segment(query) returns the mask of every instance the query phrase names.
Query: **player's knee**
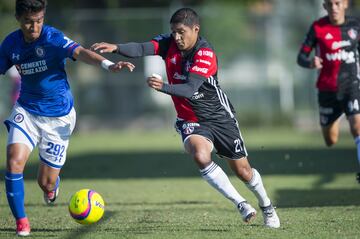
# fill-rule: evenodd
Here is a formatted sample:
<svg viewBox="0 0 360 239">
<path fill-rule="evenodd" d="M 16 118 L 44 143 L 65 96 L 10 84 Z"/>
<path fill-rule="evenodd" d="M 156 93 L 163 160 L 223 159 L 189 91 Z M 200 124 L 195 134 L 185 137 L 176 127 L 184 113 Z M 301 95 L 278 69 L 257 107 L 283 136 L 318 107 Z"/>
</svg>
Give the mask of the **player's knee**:
<svg viewBox="0 0 360 239">
<path fill-rule="evenodd" d="M 195 161 L 199 166 L 200 168 L 204 168 L 210 164 L 211 163 L 211 159 L 208 153 L 204 151 L 198 151 L 193 154 L 193 157 Z"/>
<path fill-rule="evenodd" d="M 24 159 L 19 157 L 11 157 L 7 162 L 7 167 L 8 171 L 15 173 L 19 173 L 23 171 L 24 169 Z"/>
<path fill-rule="evenodd" d="M 336 136 L 336 138 L 334 137 L 332 138 L 327 138 L 325 139 L 325 143 L 327 147 L 330 147 L 337 143 L 338 139 Z"/>
</svg>

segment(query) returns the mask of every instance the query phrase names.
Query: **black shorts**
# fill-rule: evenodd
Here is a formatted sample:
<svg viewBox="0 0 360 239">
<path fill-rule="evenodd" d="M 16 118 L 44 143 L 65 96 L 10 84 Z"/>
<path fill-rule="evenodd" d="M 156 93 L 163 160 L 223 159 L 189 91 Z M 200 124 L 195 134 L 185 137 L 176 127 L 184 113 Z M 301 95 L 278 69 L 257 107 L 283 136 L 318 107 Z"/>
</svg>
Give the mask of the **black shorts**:
<svg viewBox="0 0 360 239">
<path fill-rule="evenodd" d="M 336 92 L 318 91 L 318 98 L 320 117 L 320 126 L 329 126 L 335 121 L 344 113 L 348 116 L 360 113 L 360 92 L 357 88 L 357 90 L 353 90 L 347 94 L 341 94 L 341 96 Z"/>
<path fill-rule="evenodd" d="M 184 143 L 190 135 L 200 135 L 206 138 L 212 142 L 217 152 L 216 152 L 219 157 L 223 157 L 231 159 L 239 159 L 248 156 L 245 146 L 244 142 L 239 129 L 237 121 L 235 119 L 231 119 L 225 122 L 205 122 L 197 123 L 189 122 L 182 120 L 176 120 L 175 127 L 177 132 L 181 134 Z"/>
</svg>

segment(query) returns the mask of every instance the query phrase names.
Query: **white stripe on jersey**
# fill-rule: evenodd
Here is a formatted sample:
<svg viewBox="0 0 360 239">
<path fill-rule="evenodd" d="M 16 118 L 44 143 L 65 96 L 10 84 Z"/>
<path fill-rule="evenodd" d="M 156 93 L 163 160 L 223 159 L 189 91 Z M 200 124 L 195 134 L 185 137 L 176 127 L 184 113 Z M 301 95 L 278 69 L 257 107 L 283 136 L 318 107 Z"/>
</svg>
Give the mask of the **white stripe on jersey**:
<svg viewBox="0 0 360 239">
<path fill-rule="evenodd" d="M 234 116 L 229 105 L 229 103 L 228 99 L 226 95 L 221 89 L 217 87 L 215 79 L 211 76 L 206 80 L 216 89 L 217 94 L 221 104 L 230 115 L 232 119 Z"/>
</svg>

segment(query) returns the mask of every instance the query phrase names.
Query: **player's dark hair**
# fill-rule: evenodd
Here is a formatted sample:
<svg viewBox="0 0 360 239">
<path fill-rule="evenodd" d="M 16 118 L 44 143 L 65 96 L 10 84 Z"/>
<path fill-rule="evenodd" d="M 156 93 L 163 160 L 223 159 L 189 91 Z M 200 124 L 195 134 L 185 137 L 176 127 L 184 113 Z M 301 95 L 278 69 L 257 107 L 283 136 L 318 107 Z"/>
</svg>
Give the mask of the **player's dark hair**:
<svg viewBox="0 0 360 239">
<path fill-rule="evenodd" d="M 15 13 L 18 18 L 24 14 L 31 13 L 36 13 L 46 9 L 47 4 L 47 0 L 16 0 L 16 8 Z"/>
<path fill-rule="evenodd" d="M 193 9 L 189 8 L 182 8 L 178 10 L 172 15 L 172 16 L 170 20 L 170 24 L 183 24 L 189 27 L 193 27 L 195 25 L 200 25 L 200 19 L 198 15 Z"/>
</svg>

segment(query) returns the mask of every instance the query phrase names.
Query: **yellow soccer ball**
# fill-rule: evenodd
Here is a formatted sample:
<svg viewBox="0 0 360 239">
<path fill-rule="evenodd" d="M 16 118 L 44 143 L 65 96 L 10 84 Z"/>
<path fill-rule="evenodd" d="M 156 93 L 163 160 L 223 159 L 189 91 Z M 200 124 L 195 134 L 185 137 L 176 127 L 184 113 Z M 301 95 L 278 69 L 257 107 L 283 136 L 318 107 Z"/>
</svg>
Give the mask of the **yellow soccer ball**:
<svg viewBox="0 0 360 239">
<path fill-rule="evenodd" d="M 87 189 L 82 189 L 73 194 L 71 198 L 68 206 L 71 217 L 77 222 L 81 224 L 91 224 L 95 223 L 101 219 L 104 213 L 105 205 L 104 201 L 100 194 L 99 194 L 93 190 Z"/>
</svg>

